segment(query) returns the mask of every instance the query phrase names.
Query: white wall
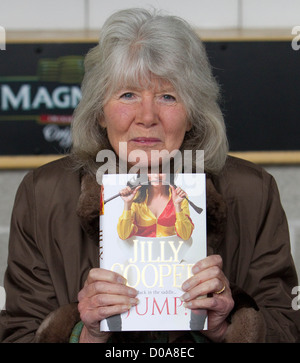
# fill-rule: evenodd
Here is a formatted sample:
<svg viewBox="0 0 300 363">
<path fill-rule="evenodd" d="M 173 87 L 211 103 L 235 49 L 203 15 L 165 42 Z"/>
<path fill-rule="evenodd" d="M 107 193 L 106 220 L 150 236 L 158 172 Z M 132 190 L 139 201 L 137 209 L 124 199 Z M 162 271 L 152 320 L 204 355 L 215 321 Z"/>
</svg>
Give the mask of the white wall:
<svg viewBox="0 0 300 363">
<path fill-rule="evenodd" d="M 119 9 L 131 7 L 154 7 L 185 18 L 195 26 L 201 28 L 212 28 L 216 29 L 227 28 L 291 28 L 300 24 L 300 0 L 294 0 L 169 0 L 63 0 L 0 0 L 0 24 L 7 30 L 69 30 L 100 29 L 106 18 L 113 12 Z"/>
</svg>

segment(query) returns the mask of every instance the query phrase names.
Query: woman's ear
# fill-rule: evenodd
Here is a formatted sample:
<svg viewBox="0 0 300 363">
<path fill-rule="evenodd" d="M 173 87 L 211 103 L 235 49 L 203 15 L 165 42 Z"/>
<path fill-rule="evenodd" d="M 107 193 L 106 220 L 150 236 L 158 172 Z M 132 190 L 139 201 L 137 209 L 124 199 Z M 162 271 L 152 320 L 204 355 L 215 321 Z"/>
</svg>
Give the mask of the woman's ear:
<svg viewBox="0 0 300 363">
<path fill-rule="evenodd" d="M 99 124 L 102 128 L 106 128 L 107 127 L 105 118 L 103 117 L 105 116 L 101 116 L 100 118 L 99 116 L 98 122 Z"/>
<path fill-rule="evenodd" d="M 189 119 L 187 122 L 186 128 L 186 132 L 190 131 L 192 127 L 193 126 L 191 121 Z"/>
</svg>

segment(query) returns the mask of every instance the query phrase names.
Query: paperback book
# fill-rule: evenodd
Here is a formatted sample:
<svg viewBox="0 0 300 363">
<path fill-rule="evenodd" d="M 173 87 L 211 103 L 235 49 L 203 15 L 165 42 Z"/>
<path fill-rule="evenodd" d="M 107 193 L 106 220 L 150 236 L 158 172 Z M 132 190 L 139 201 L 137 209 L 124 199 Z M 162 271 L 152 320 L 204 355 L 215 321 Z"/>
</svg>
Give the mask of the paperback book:
<svg viewBox="0 0 300 363">
<path fill-rule="evenodd" d="M 128 312 L 110 317 L 101 321 L 100 326 L 100 331 L 142 331 L 201 330 L 207 328 L 207 312 L 203 310 L 193 310 L 186 308 L 180 298 L 184 293 L 181 288 L 182 284 L 192 275 L 192 268 L 196 262 L 206 257 L 206 195 L 205 174 L 189 174 L 185 173 L 176 175 L 158 174 L 150 174 L 142 176 L 134 176 L 130 174 L 111 174 L 103 175 L 101 191 L 100 224 L 100 267 L 114 271 L 119 273 L 127 279 L 127 284 L 138 291 L 139 304 L 131 308 Z"/>
</svg>

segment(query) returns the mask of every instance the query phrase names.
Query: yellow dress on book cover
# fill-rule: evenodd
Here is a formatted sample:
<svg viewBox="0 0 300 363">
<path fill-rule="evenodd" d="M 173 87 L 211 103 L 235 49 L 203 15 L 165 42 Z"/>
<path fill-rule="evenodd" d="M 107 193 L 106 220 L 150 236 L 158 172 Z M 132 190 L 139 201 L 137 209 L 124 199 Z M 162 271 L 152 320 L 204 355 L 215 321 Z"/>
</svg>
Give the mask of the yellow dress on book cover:
<svg viewBox="0 0 300 363">
<path fill-rule="evenodd" d="M 162 213 L 156 218 L 147 205 L 148 195 L 147 193 L 145 201 L 139 203 L 133 202 L 130 210 L 124 210 L 118 221 L 117 229 L 119 237 L 123 240 L 127 239 L 133 236 L 152 237 L 163 237 L 177 235 L 184 240 L 188 240 L 190 238 L 194 228 L 194 225 L 190 217 L 188 201 L 184 199 L 181 204 L 181 211 L 177 213 L 174 206 L 171 195 L 171 191 L 169 191 L 169 199 L 167 204 Z"/>
</svg>

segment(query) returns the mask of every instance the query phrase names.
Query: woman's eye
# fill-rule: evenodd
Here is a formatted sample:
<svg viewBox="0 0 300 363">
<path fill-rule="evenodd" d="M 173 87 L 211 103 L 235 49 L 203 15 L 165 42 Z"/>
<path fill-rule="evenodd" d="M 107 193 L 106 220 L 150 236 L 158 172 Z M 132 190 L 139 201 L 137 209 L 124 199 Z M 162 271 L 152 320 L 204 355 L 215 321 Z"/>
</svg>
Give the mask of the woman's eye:
<svg viewBox="0 0 300 363">
<path fill-rule="evenodd" d="M 163 95 L 163 100 L 167 101 L 171 101 L 172 102 L 176 101 L 176 98 L 173 96 L 168 94 L 164 94 L 166 95 Z"/>
<path fill-rule="evenodd" d="M 120 98 L 129 100 L 133 98 L 134 94 L 131 92 L 127 92 L 123 94 L 122 94 Z"/>
</svg>

